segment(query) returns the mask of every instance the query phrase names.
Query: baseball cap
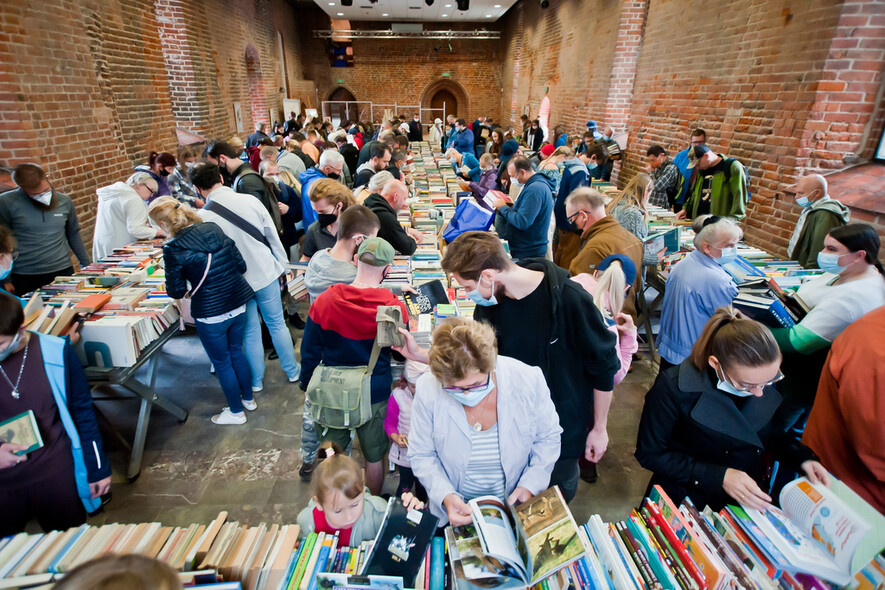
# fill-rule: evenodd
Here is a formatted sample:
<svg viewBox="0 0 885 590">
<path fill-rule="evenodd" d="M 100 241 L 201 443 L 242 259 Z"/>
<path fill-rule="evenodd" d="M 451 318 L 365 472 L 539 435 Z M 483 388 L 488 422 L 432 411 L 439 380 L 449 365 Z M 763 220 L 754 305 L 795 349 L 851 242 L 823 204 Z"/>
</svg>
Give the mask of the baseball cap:
<svg viewBox="0 0 885 590">
<path fill-rule="evenodd" d="M 589 130 L 595 129 L 597 128 L 597 124 L 595 120 L 589 120 L 586 125 Z"/>
<path fill-rule="evenodd" d="M 395 253 L 394 249 L 385 239 L 374 237 L 365 240 L 361 243 L 358 249 L 357 257 L 359 261 L 376 267 L 385 267 L 393 263 Z"/>
<path fill-rule="evenodd" d="M 689 149 L 688 154 L 688 160 L 687 169 L 691 169 L 695 167 L 700 159 L 707 153 L 711 151 L 708 147 L 703 145 L 698 145 L 700 146 L 695 146 Z"/>
<path fill-rule="evenodd" d="M 628 256 L 621 254 L 614 254 L 606 257 L 596 266 L 597 270 L 601 272 L 607 269 L 615 261 L 620 262 L 624 273 L 627 285 L 631 286 L 635 281 L 637 273 L 635 264 Z"/>
</svg>

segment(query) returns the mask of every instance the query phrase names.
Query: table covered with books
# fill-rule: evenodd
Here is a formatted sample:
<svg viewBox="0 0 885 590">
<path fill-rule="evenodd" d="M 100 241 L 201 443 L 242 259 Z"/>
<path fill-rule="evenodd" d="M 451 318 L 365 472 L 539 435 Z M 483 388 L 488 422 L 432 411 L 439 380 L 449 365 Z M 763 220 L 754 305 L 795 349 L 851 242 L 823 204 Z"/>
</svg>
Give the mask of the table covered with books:
<svg viewBox="0 0 885 590">
<path fill-rule="evenodd" d="M 85 368 L 96 401 L 136 400 L 140 404 L 133 441 L 127 441 L 97 407 L 97 414 L 131 452 L 126 476 L 131 481 L 138 477 L 152 409 L 156 405 L 182 422 L 187 419 L 187 411 L 154 391 L 157 372 L 157 356 L 164 344 L 179 332 L 179 314 L 173 300 L 166 295 L 161 243 L 155 240 L 135 243 L 117 250 L 111 255 L 82 268 L 71 277 L 59 277 L 33 294 L 25 306 L 25 320 L 29 330 L 60 336 L 69 336 Z M 119 386 L 125 393 L 108 386 Z"/>
</svg>

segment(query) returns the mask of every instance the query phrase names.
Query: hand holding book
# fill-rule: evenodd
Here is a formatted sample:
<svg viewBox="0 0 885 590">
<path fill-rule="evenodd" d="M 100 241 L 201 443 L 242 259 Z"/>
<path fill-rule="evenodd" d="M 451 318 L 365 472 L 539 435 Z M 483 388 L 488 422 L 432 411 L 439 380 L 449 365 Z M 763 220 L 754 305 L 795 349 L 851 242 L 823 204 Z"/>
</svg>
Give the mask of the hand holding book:
<svg viewBox="0 0 885 590">
<path fill-rule="evenodd" d="M 771 497 L 764 493 L 758 485 L 756 481 L 745 472 L 732 468 L 728 468 L 723 479 L 723 487 L 724 491 L 741 504 L 759 510 L 764 510 L 771 506 Z"/>
<path fill-rule="evenodd" d="M 8 443 L 0 444 L 0 469 L 10 468 L 27 459 L 27 455 L 23 455 L 16 454 L 28 449 L 28 445 L 20 445 Z"/>
<path fill-rule="evenodd" d="M 450 525 L 455 526 L 460 526 L 472 524 L 471 511 L 470 506 L 464 502 L 462 498 L 456 494 L 452 493 L 444 498 L 443 504 L 446 509 Z"/>
</svg>

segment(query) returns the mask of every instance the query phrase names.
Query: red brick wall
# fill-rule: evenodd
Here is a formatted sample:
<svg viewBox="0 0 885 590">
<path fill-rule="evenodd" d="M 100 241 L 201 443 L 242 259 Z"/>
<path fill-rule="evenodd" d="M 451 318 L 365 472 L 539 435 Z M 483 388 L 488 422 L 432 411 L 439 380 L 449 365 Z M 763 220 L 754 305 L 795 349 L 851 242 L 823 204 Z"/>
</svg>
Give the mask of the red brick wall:
<svg viewBox="0 0 885 590">
<path fill-rule="evenodd" d="M 229 137 L 235 130 L 233 102 L 240 102 L 247 134 L 252 129 L 251 104 L 245 57 L 248 44 L 255 48 L 262 83 L 254 94 L 266 120 L 266 109 L 276 108 L 282 117 L 280 59 L 276 31 L 283 32 L 288 80 L 292 86 L 302 77 L 295 33 L 295 15 L 286 0 L 213 0 L 199 3 L 182 0 L 87 0 L 82 2 L 9 0 L 0 3 L 0 63 L 6 64 L 0 73 L 0 151 L 5 165 L 33 161 L 45 166 L 56 189 L 73 197 L 87 243 L 91 238 L 96 188 L 126 178 L 151 150 L 176 152 L 176 126 L 210 137 Z"/>
<path fill-rule="evenodd" d="M 502 85 L 500 40 L 454 40 L 450 41 L 407 39 L 386 40 L 357 39 L 352 42 L 354 67 L 332 69 L 323 40 L 313 38 L 313 30 L 327 30 L 331 28 L 329 17 L 315 5 L 298 5 L 298 32 L 303 59 L 304 77 L 316 83 L 316 94 L 310 106 L 319 110 L 321 101 L 326 100 L 333 91 L 342 86 L 348 89 L 358 101 L 370 101 L 377 104 L 419 105 L 421 100 L 430 100 L 429 86 L 440 81 L 450 81 L 457 86 L 453 93 L 466 99 L 467 109 L 459 101 L 459 115 L 471 121 L 478 115 L 488 115 L 500 120 Z M 388 23 L 352 22 L 351 27 L 363 29 L 389 28 Z M 486 23 L 471 23 L 450 28 L 475 30 Z M 432 22 L 424 28 L 433 28 Z"/>
</svg>

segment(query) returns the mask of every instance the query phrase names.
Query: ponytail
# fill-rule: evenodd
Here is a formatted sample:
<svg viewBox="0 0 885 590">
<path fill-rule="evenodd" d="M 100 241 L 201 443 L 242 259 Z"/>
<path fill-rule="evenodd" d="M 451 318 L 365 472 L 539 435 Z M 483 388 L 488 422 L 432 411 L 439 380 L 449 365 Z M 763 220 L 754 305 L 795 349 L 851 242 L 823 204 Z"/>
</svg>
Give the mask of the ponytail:
<svg viewBox="0 0 885 590">
<path fill-rule="evenodd" d="M 706 324 L 691 353 L 692 362 L 698 370 L 703 371 L 708 365 L 709 358 L 714 355 L 724 369 L 737 365 L 749 367 L 757 367 L 780 361 L 781 352 L 770 330 L 761 324 L 748 318 L 731 307 L 722 307 L 717 310 Z"/>
<path fill-rule="evenodd" d="M 155 165 L 157 158 L 159 154 L 155 151 L 151 151 L 149 155 L 148 162 L 149 167 L 153 167 Z"/>
<path fill-rule="evenodd" d="M 612 319 L 621 313 L 625 300 L 625 293 L 627 286 L 625 274 L 620 261 L 614 261 L 605 269 L 597 280 L 597 285 L 594 297 L 594 303 L 603 315 Z"/>
</svg>

